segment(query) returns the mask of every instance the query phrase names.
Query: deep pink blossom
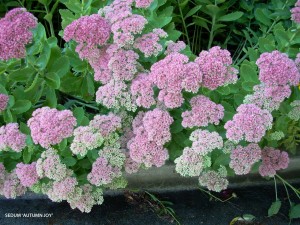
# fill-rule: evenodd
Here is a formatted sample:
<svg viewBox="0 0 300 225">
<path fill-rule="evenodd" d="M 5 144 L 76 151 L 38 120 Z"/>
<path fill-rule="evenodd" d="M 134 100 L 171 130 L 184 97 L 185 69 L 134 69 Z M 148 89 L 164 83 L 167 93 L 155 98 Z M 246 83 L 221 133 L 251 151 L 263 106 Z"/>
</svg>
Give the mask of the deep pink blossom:
<svg viewBox="0 0 300 225">
<path fill-rule="evenodd" d="M 226 135 L 227 138 L 232 141 L 237 142 L 243 139 L 249 142 L 255 142 L 255 143 L 259 142 L 264 135 L 265 135 L 266 131 L 272 127 L 272 122 L 273 118 L 269 111 L 260 109 L 260 108 L 253 104 L 241 104 L 237 109 L 237 114 L 234 115 L 233 120 L 228 121 L 225 125 L 224 128 L 227 130 Z"/>
<path fill-rule="evenodd" d="M 72 111 L 66 110 L 59 111 L 56 109 L 52 109 L 48 107 L 37 108 L 33 113 L 32 116 L 27 123 L 31 131 L 31 135 L 33 140 L 35 144 L 39 144 L 43 147 L 47 148 L 51 145 L 54 145 L 59 143 L 65 138 L 72 136 L 74 128 L 76 124 L 76 119 L 73 115 Z"/>
<path fill-rule="evenodd" d="M 171 41 L 168 41 L 167 44 L 167 48 L 165 52 L 166 55 L 176 52 L 178 52 L 178 53 L 185 49 L 186 48 L 186 44 L 182 41 L 175 42 Z"/>
<path fill-rule="evenodd" d="M 37 26 L 37 19 L 31 13 L 27 12 L 25 8 L 16 8 L 11 10 L 6 14 L 4 18 L 0 19 L 0 60 L 8 60 L 14 58 L 24 58 L 26 54 L 26 45 L 31 42 L 33 34 L 32 34 L 31 30 Z"/>
<path fill-rule="evenodd" d="M 294 8 L 291 9 L 291 14 L 292 12 L 291 19 L 297 23 L 300 23 L 300 0 L 298 0 L 295 4 Z"/>
<path fill-rule="evenodd" d="M 111 27 L 107 20 L 103 18 L 98 14 L 94 14 L 89 16 L 83 16 L 76 20 L 75 20 L 65 28 L 63 37 L 65 41 L 75 40 L 78 44 L 75 50 L 79 53 L 83 53 L 80 58 L 85 58 L 85 54 L 83 52 L 87 51 L 87 53 L 92 49 L 97 48 L 98 45 L 103 45 L 106 43 L 110 36 L 111 31 Z"/>
<path fill-rule="evenodd" d="M 191 106 L 191 111 L 186 111 L 182 113 L 182 119 L 183 117 L 182 126 L 185 127 L 192 127 L 197 126 L 199 127 L 206 126 L 210 123 L 212 123 L 216 125 L 218 125 L 220 121 L 224 116 L 224 108 L 221 104 L 217 104 L 212 101 L 207 97 L 203 95 L 199 95 L 194 97 L 193 97 L 190 102 Z"/>
<path fill-rule="evenodd" d="M 16 174 L 19 179 L 21 184 L 25 187 L 30 187 L 36 183 L 37 183 L 39 179 L 38 175 L 36 171 L 36 162 L 34 162 L 30 164 L 18 163 L 16 166 Z"/>
<path fill-rule="evenodd" d="M 200 67 L 200 69 L 203 74 L 203 80 L 202 82 L 203 86 L 213 90 L 221 86 L 224 86 L 231 83 L 235 83 L 237 79 L 237 75 L 238 71 L 231 66 L 232 62 L 232 59 L 229 51 L 225 49 L 221 49 L 219 46 L 215 46 L 208 51 L 204 51 L 200 52 L 199 57 L 195 61 Z"/>
<path fill-rule="evenodd" d="M 277 150 L 271 147 L 265 147 L 262 151 L 262 163 L 259 168 L 259 172 L 261 175 L 262 176 L 269 176 L 273 177 L 276 173 L 276 171 L 287 168 L 289 163 L 289 157 L 287 152 L 283 151 Z"/>
<path fill-rule="evenodd" d="M 253 144 L 250 144 L 245 147 L 239 145 L 233 150 L 232 151 L 230 156 L 231 160 L 229 166 L 234 170 L 235 174 L 239 175 L 248 174 L 250 171 L 254 163 L 258 162 L 261 158 L 261 151 L 260 147 L 256 144 L 251 143 Z"/>
<path fill-rule="evenodd" d="M 132 50 L 126 50 L 118 48 L 116 45 L 111 45 L 107 50 L 107 54 L 108 52 L 110 59 L 109 57 L 108 67 L 111 71 L 114 79 L 117 80 L 124 81 L 122 80 L 128 81 L 132 80 L 137 72 L 137 61 L 139 57 L 137 53 L 136 53 Z"/>
<path fill-rule="evenodd" d="M 5 110 L 8 104 L 9 98 L 9 96 L 5 94 L 0 94 L 0 113 Z"/>
<path fill-rule="evenodd" d="M 114 39 L 114 43 L 115 43 L 120 47 L 125 47 L 134 43 L 134 35 L 139 34 L 141 33 L 145 26 L 148 22 L 147 19 L 140 15 L 136 14 L 132 14 L 127 17 L 123 18 L 122 19 L 115 22 L 112 26 L 112 31 Z"/>
<path fill-rule="evenodd" d="M 149 33 L 145 34 L 135 40 L 134 44 L 134 48 L 138 49 L 146 56 L 144 57 L 156 56 L 164 49 L 160 43 L 159 44 L 160 38 L 156 33 L 152 32 Z"/>
<path fill-rule="evenodd" d="M 300 80 L 300 74 L 294 61 L 288 58 L 288 56 L 284 53 L 280 52 L 276 50 L 270 53 L 268 52 L 261 54 L 259 58 L 256 62 L 259 68 L 259 77 L 260 81 L 270 86 L 287 85 L 298 85 Z"/>
<path fill-rule="evenodd" d="M 148 108 L 155 104 L 154 93 L 153 89 L 153 85 L 150 79 L 149 80 L 149 75 L 146 73 L 141 73 L 132 81 L 131 88 L 131 92 L 135 99 L 137 106 Z"/>
<path fill-rule="evenodd" d="M 16 123 L 10 123 L 6 125 L 1 127 L 0 128 L 0 151 L 4 151 L 11 150 L 18 152 L 25 148 L 26 144 L 26 135 L 20 132 L 19 129 L 19 125 Z"/>
<path fill-rule="evenodd" d="M 262 83 L 253 87 L 254 91 L 255 92 L 251 95 L 247 95 L 244 100 L 244 103 L 249 104 L 254 104 L 259 107 L 263 109 L 265 109 L 271 112 L 271 111 L 279 109 L 280 105 L 284 100 L 284 99 L 289 97 L 291 95 L 291 91 L 290 86 L 286 85 L 274 86 L 269 86 Z"/>
<path fill-rule="evenodd" d="M 151 68 L 150 78 L 154 85 L 156 85 L 160 90 L 158 97 L 158 100 L 164 103 L 167 108 L 173 108 L 180 107 L 184 100 L 181 92 L 184 88 L 187 91 L 195 92 L 199 89 L 202 78 L 202 74 L 197 64 L 193 63 L 188 63 L 189 60 L 187 56 L 179 53 L 173 53 L 168 55 L 163 59 L 153 64 Z"/>
<path fill-rule="evenodd" d="M 153 1 L 154 0 L 135 0 L 135 6 L 138 8 L 148 8 L 151 4 Z"/>
</svg>

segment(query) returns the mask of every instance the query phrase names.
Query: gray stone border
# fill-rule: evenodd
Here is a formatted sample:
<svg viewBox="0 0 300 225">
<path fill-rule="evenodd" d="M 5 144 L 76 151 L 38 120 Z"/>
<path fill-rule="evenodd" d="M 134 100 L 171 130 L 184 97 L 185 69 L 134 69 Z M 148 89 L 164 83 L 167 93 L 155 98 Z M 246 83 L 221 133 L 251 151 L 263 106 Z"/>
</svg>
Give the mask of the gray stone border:
<svg viewBox="0 0 300 225">
<path fill-rule="evenodd" d="M 180 176 L 175 170 L 175 166 L 172 162 L 159 168 L 153 167 L 146 170 L 142 170 L 135 174 L 126 174 L 125 176 L 128 181 L 128 185 L 126 189 L 133 190 L 147 190 L 157 192 L 182 191 L 185 190 L 194 190 L 198 188 L 198 181 L 197 177 L 188 178 Z M 264 185 L 273 182 L 273 179 L 268 180 L 262 177 L 257 173 L 250 173 L 250 174 L 242 176 L 229 177 L 229 188 L 233 188 Z M 300 156 L 297 156 L 290 159 L 289 167 L 287 169 L 283 170 L 278 173 L 280 175 L 285 179 L 291 182 L 300 182 Z M 24 199 L 28 200 L 37 199 L 45 199 L 49 198 L 45 195 L 32 193 L 33 192 L 27 192 L 26 194 L 17 198 L 18 199 Z M 118 195 L 123 193 L 123 190 L 109 190 L 104 192 L 105 195 Z M 6 198 L 0 195 L 0 199 L 6 199 Z"/>
</svg>

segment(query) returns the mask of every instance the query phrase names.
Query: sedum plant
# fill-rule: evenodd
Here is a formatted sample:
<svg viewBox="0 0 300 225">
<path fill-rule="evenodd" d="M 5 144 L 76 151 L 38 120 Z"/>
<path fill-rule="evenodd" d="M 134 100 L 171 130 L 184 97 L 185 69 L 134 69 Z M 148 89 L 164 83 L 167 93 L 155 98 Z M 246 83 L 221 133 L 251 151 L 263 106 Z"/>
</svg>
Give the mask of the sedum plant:
<svg viewBox="0 0 300 225">
<path fill-rule="evenodd" d="M 297 23 L 298 4 L 292 11 L 293 27 L 288 29 L 286 35 L 296 38 L 295 43 L 285 42 L 275 34 L 287 31 L 280 23 L 274 25 L 273 35 L 264 38 L 277 39 L 267 45 L 262 38 L 258 43 L 259 49 L 249 48 L 245 58 L 239 67 L 234 63 L 230 52 L 217 46 L 210 47 L 194 55 L 186 44 L 178 39 L 181 33 L 175 29 L 172 20 L 173 7 L 168 5 L 166 0 L 117 0 L 105 2 L 96 9 L 93 1 L 60 1 L 67 9 L 61 9 L 62 29 L 59 33 L 64 44 L 61 48 L 54 31 L 47 36 L 45 28 L 34 16 L 23 8 L 16 8 L 8 12 L 0 21 L 0 80 L 0 123 L 0 193 L 8 198 L 14 198 L 23 194 L 28 190 L 45 194 L 52 200 L 57 202 L 66 201 L 73 207 L 83 212 L 90 212 L 93 206 L 103 202 L 103 190 L 125 188 L 127 184 L 124 174 L 152 167 L 161 167 L 168 161 L 174 161 L 176 170 L 182 176 L 199 178 L 199 184 L 212 191 L 220 192 L 228 187 L 228 176 L 249 174 L 252 170 L 258 172 L 264 177 L 274 177 L 277 171 L 288 167 L 289 159 L 288 152 L 280 150 L 282 146 L 294 153 L 299 137 L 299 110 L 300 92 L 297 86 L 300 82 L 299 57 L 295 52 L 300 32 Z M 223 15 L 223 21 L 228 21 L 235 15 Z M 49 1 L 39 1 L 49 9 Z M 53 27 L 50 15 L 46 21 Z"/>
</svg>

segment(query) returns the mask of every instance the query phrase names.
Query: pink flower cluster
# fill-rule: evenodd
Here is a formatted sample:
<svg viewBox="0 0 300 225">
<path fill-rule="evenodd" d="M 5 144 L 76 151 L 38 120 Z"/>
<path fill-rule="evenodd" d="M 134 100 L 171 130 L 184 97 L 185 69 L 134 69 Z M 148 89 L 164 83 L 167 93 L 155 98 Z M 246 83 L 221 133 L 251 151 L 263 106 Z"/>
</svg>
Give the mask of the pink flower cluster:
<svg viewBox="0 0 300 225">
<path fill-rule="evenodd" d="M 294 8 L 291 9 L 291 13 L 292 13 L 291 19 L 297 23 L 300 23 L 300 0 L 298 0 L 295 4 Z"/>
<path fill-rule="evenodd" d="M 139 163 L 143 163 L 146 167 L 150 167 L 154 165 L 158 167 L 162 166 L 168 158 L 168 154 L 167 150 L 163 146 L 164 144 L 171 140 L 170 126 L 173 122 L 173 118 L 168 114 L 170 113 L 157 108 L 153 110 L 146 113 L 139 113 L 137 117 L 133 120 L 133 131 L 135 135 L 128 143 L 127 146 L 130 152 L 130 157 L 135 161 Z"/>
<path fill-rule="evenodd" d="M 130 156 L 129 152 L 127 152 L 125 153 L 126 157 L 125 162 L 124 168 L 125 166 L 125 170 L 128 174 L 132 174 L 138 172 L 139 168 L 140 168 L 141 164 L 134 161 Z"/>
<path fill-rule="evenodd" d="M 244 100 L 245 105 L 246 104 L 254 104 L 262 109 L 265 109 L 271 112 L 271 111 L 279 109 L 280 105 L 284 100 L 284 99 L 289 97 L 291 95 L 291 91 L 289 86 L 287 85 L 273 86 L 268 86 L 263 83 L 254 86 L 254 93 L 251 95 L 247 95 Z"/>
<path fill-rule="evenodd" d="M 149 75 L 146 73 L 140 73 L 132 82 L 131 89 L 131 93 L 135 99 L 137 106 L 148 108 L 155 104 L 155 100 L 153 96 L 154 96 L 153 85 L 150 79 L 149 80 Z"/>
<path fill-rule="evenodd" d="M 168 55 L 163 59 L 153 64 L 151 67 L 150 79 L 160 90 L 158 97 L 158 100 L 164 103 L 166 107 L 171 108 L 175 108 L 181 106 L 184 100 L 181 92 L 184 88 L 187 92 L 188 91 L 196 93 L 198 91 L 200 84 L 202 80 L 202 74 L 197 64 L 189 61 L 188 57 L 182 54 L 178 53 L 173 53 Z"/>
<path fill-rule="evenodd" d="M 107 115 L 96 115 L 93 120 L 91 120 L 88 126 L 81 126 L 77 127 L 74 131 L 74 138 L 72 143 L 70 149 L 74 154 L 78 154 L 82 156 L 85 156 L 89 150 L 95 149 L 101 146 L 106 138 L 111 134 L 117 130 L 121 128 L 121 118 L 111 113 Z"/>
<path fill-rule="evenodd" d="M 67 176 L 62 180 L 58 181 L 54 181 L 51 188 L 47 191 L 47 195 L 52 201 L 56 202 L 60 202 L 63 200 L 68 200 L 69 196 L 75 191 L 76 185 L 78 185 L 78 183 L 75 177 L 71 177 Z"/>
<path fill-rule="evenodd" d="M 221 136 L 216 132 L 210 132 L 206 130 L 196 129 L 198 130 L 193 131 L 191 134 L 189 139 L 193 142 L 192 145 L 192 149 L 198 154 L 203 156 L 206 155 L 211 152 L 215 149 L 221 149 L 223 146 L 223 140 Z"/>
<path fill-rule="evenodd" d="M 0 127 L 0 151 L 4 151 L 11 150 L 18 152 L 19 152 L 26 147 L 26 135 L 20 132 L 19 129 L 19 125 L 16 123 L 10 123 L 8 124 Z"/>
<path fill-rule="evenodd" d="M 30 187 L 36 183 L 37 183 L 39 179 L 36 169 L 36 162 L 34 162 L 30 164 L 18 163 L 16 166 L 16 174 L 19 179 L 21 184 L 25 187 Z"/>
<path fill-rule="evenodd" d="M 3 166 L 1 163 L 0 165 L 2 165 L 2 168 L 0 168 L 0 177 L 4 177 L 4 179 L 2 184 L 2 186 L 0 181 L 0 194 L 5 196 L 7 198 L 11 198 L 15 199 L 18 196 L 24 195 L 26 191 L 26 187 L 23 186 L 20 181 L 14 169 L 12 172 L 8 173 L 5 171 Z"/>
<path fill-rule="evenodd" d="M 224 86 L 231 83 L 235 83 L 237 80 L 237 76 L 238 70 L 232 67 L 232 59 L 228 50 L 222 50 L 219 46 L 215 46 L 208 51 L 204 51 L 200 52 L 199 57 L 195 61 L 200 67 L 200 69 L 203 74 L 203 78 L 202 85 L 212 90 L 213 90 L 221 86 Z"/>
<path fill-rule="evenodd" d="M 183 149 L 183 153 L 180 157 L 176 158 L 174 162 L 175 162 L 176 166 L 175 168 L 177 172 L 183 176 L 188 176 L 192 177 L 195 176 L 199 176 L 204 168 L 209 167 L 211 166 L 211 162 L 210 157 L 201 155 L 192 148 L 187 147 Z"/>
<path fill-rule="evenodd" d="M 107 53 L 108 53 L 110 58 L 108 63 L 108 67 L 110 70 L 114 79 L 117 80 L 124 81 L 122 80 L 128 81 L 132 80 L 137 71 L 137 60 L 139 57 L 137 53 L 136 53 L 132 50 L 126 50 L 118 48 L 116 45 L 112 45 L 107 49 Z"/>
<path fill-rule="evenodd" d="M 90 49 L 90 50 L 86 56 L 85 56 L 88 61 L 93 69 L 94 69 L 94 77 L 95 81 L 99 81 L 103 84 L 105 84 L 109 82 L 112 78 L 112 75 L 108 65 L 110 58 L 109 53 L 108 55 L 107 50 L 108 46 L 103 46 L 105 47 Z"/>
<path fill-rule="evenodd" d="M 133 45 L 134 43 L 134 35 L 139 34 L 141 33 L 145 26 L 148 22 L 145 17 L 142 16 L 137 14 L 132 14 L 127 17 L 117 21 L 112 25 L 112 32 L 114 36 L 114 42 L 120 47 L 125 47 L 129 45 Z"/>
<path fill-rule="evenodd" d="M 273 118 L 269 111 L 260 109 L 259 107 L 253 104 L 241 104 L 237 109 L 237 114 L 234 115 L 233 119 L 227 122 L 224 127 L 227 131 L 226 132 L 226 137 L 230 140 L 235 142 L 239 142 L 240 140 L 244 139 L 249 142 L 253 142 L 255 143 L 259 142 L 264 135 L 265 135 L 266 131 L 272 127 L 272 122 Z"/>
<path fill-rule="evenodd" d="M 203 172 L 201 174 L 199 178 L 199 184 L 202 186 L 208 187 L 206 188 L 211 191 L 219 192 L 223 190 L 227 189 L 229 183 L 227 179 L 226 178 L 227 172 L 225 167 L 220 167 L 218 171 L 211 170 Z"/>
<path fill-rule="evenodd" d="M 172 41 L 168 41 L 167 44 L 167 48 L 165 52 L 166 55 L 177 52 L 179 53 L 186 48 L 186 44 L 182 41 L 180 41 L 176 42 L 176 43 Z"/>
<path fill-rule="evenodd" d="M 154 0 L 135 0 L 135 6 L 138 8 L 148 8 L 151 4 L 153 1 Z"/>
<path fill-rule="evenodd" d="M 192 109 L 191 111 L 186 111 L 182 113 L 182 119 L 183 117 L 182 126 L 185 127 L 192 127 L 197 126 L 199 127 L 206 126 L 210 123 L 212 123 L 216 125 L 218 125 L 220 120 L 224 117 L 224 108 L 221 104 L 217 104 L 212 101 L 207 97 L 203 95 L 199 95 L 194 97 L 193 97 L 190 102 Z"/>
<path fill-rule="evenodd" d="M 275 172 L 281 169 L 286 169 L 288 166 L 289 162 L 289 158 L 288 153 L 283 151 L 277 150 L 271 147 L 265 147 L 262 151 L 262 163 L 259 168 L 259 172 L 261 176 L 268 176 L 272 177 L 277 173 Z"/>
<path fill-rule="evenodd" d="M 158 32 L 157 33 L 157 29 L 153 31 L 153 32 L 145 34 L 135 40 L 134 47 L 135 48 L 140 50 L 145 56 L 145 57 L 156 56 L 160 53 L 163 49 L 162 45 L 160 44 L 159 43 L 160 38 L 164 38 L 167 37 L 167 33 L 161 29 L 160 30 L 162 31 Z"/>
<path fill-rule="evenodd" d="M 261 158 L 261 150 L 259 146 L 256 144 L 252 143 L 244 147 L 239 145 L 233 150 L 232 151 L 230 156 L 231 160 L 229 166 L 234 170 L 235 174 L 240 175 L 246 174 L 250 173 L 251 168 L 254 163 L 258 162 Z"/>
<path fill-rule="evenodd" d="M 90 121 L 90 126 L 94 129 L 98 130 L 103 137 L 105 137 L 114 132 L 120 129 L 121 129 L 122 126 L 120 117 L 113 114 L 114 113 L 110 113 L 107 115 L 96 115 L 92 121 Z"/>
<path fill-rule="evenodd" d="M 76 50 L 79 54 L 81 58 L 86 58 L 86 57 L 92 49 L 97 48 L 98 45 L 104 45 L 110 37 L 111 29 L 109 22 L 97 14 L 95 14 L 88 16 L 83 16 L 76 20 L 75 20 L 65 28 L 63 37 L 66 41 L 75 40 L 78 44 Z"/>
<path fill-rule="evenodd" d="M 41 156 L 37 161 L 36 166 L 36 170 L 39 177 L 40 178 L 46 177 L 53 180 L 58 181 L 59 181 L 65 178 L 67 174 L 67 169 L 66 165 L 62 163 L 58 154 L 56 150 L 52 148 L 49 148 L 41 154 Z"/>
<path fill-rule="evenodd" d="M 37 108 L 33 113 L 32 116 L 27 123 L 31 131 L 31 135 L 33 140 L 35 144 L 39 144 L 45 148 L 49 147 L 50 145 L 54 145 L 59 143 L 65 138 L 72 136 L 74 127 L 76 124 L 76 119 L 73 115 L 72 111 L 66 110 L 59 111 L 56 109 L 52 109 L 48 107 Z"/>
<path fill-rule="evenodd" d="M 110 82 L 103 86 L 99 87 L 98 91 L 96 93 L 96 102 L 100 103 L 107 107 L 108 108 L 113 108 L 117 110 L 124 108 L 129 111 L 135 111 L 136 109 L 136 105 L 133 100 L 131 94 L 128 90 L 129 89 L 125 82 L 112 80 Z"/>
<path fill-rule="evenodd" d="M 260 81 L 270 86 L 287 85 L 298 85 L 300 80 L 300 74 L 294 61 L 289 59 L 287 55 L 276 50 L 270 53 L 267 52 L 262 54 L 256 62 L 258 66 L 260 71 L 259 76 Z"/>
<path fill-rule="evenodd" d="M 31 42 L 32 38 L 32 34 L 31 30 L 37 26 L 37 20 L 31 13 L 27 12 L 25 8 L 16 8 L 11 10 L 6 14 L 4 18 L 0 19 L 0 60 L 8 60 L 14 58 L 24 58 L 26 54 L 26 45 Z"/>
<path fill-rule="evenodd" d="M 101 205 L 104 201 L 103 197 L 103 193 L 102 189 L 98 188 L 94 188 L 91 184 L 86 184 L 80 187 L 76 187 L 74 191 L 70 194 L 69 195 L 67 201 L 70 205 L 72 209 L 78 208 L 81 212 L 84 212 L 89 213 L 94 205 Z"/>
<path fill-rule="evenodd" d="M 92 170 L 88 175 L 87 178 L 90 183 L 97 186 L 105 185 L 113 182 L 114 179 L 120 177 L 122 174 L 121 170 L 123 165 L 125 161 L 125 154 L 121 152 L 121 150 L 110 148 L 104 148 L 99 154 L 99 158 L 93 163 Z"/>
<path fill-rule="evenodd" d="M 9 98 L 9 96 L 5 94 L 0 94 L 0 113 L 5 110 L 8 104 Z"/>
</svg>

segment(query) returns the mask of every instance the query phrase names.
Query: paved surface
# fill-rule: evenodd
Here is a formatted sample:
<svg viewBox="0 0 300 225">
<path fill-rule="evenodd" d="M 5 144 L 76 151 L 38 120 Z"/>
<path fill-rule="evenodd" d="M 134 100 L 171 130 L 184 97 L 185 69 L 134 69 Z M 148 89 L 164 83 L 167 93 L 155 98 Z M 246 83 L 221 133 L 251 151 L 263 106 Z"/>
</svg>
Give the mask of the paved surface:
<svg viewBox="0 0 300 225">
<path fill-rule="evenodd" d="M 95 206 L 90 214 L 83 214 L 76 210 L 71 210 L 67 203 L 52 203 L 51 201 L 43 199 L 37 200 L 0 200 L 0 225 L 22 225 L 26 224 L 35 225 L 43 224 L 54 225 L 54 224 L 73 225 L 95 224 L 102 225 L 170 225 L 176 223 L 171 223 L 169 218 L 166 219 L 158 217 L 148 205 L 143 200 L 138 198 L 134 194 L 133 198 L 124 195 L 120 196 L 106 196 L 103 206 Z M 176 212 L 178 220 L 184 225 L 227 225 L 234 217 L 249 214 L 256 216 L 255 223 L 244 223 L 242 224 L 269 225 L 288 225 L 289 221 L 286 216 L 288 213 L 288 203 L 284 189 L 279 187 L 279 196 L 283 204 L 282 208 L 277 216 L 270 218 L 267 217 L 267 211 L 271 203 L 275 197 L 273 186 L 249 187 L 241 189 L 232 190 L 238 197 L 225 203 L 214 201 L 210 201 L 208 195 L 200 191 L 188 191 L 158 194 L 156 195 L 162 200 L 167 200 L 175 203 L 172 207 Z M 8 213 L 14 213 L 15 216 L 19 213 L 31 213 L 50 214 L 52 217 L 44 218 L 20 218 L 4 217 Z M 293 220 L 292 225 L 300 224 L 300 220 Z M 300 184 L 295 184 L 295 187 L 300 188 Z M 300 203 L 299 201 L 294 200 L 294 202 Z"/>
</svg>

